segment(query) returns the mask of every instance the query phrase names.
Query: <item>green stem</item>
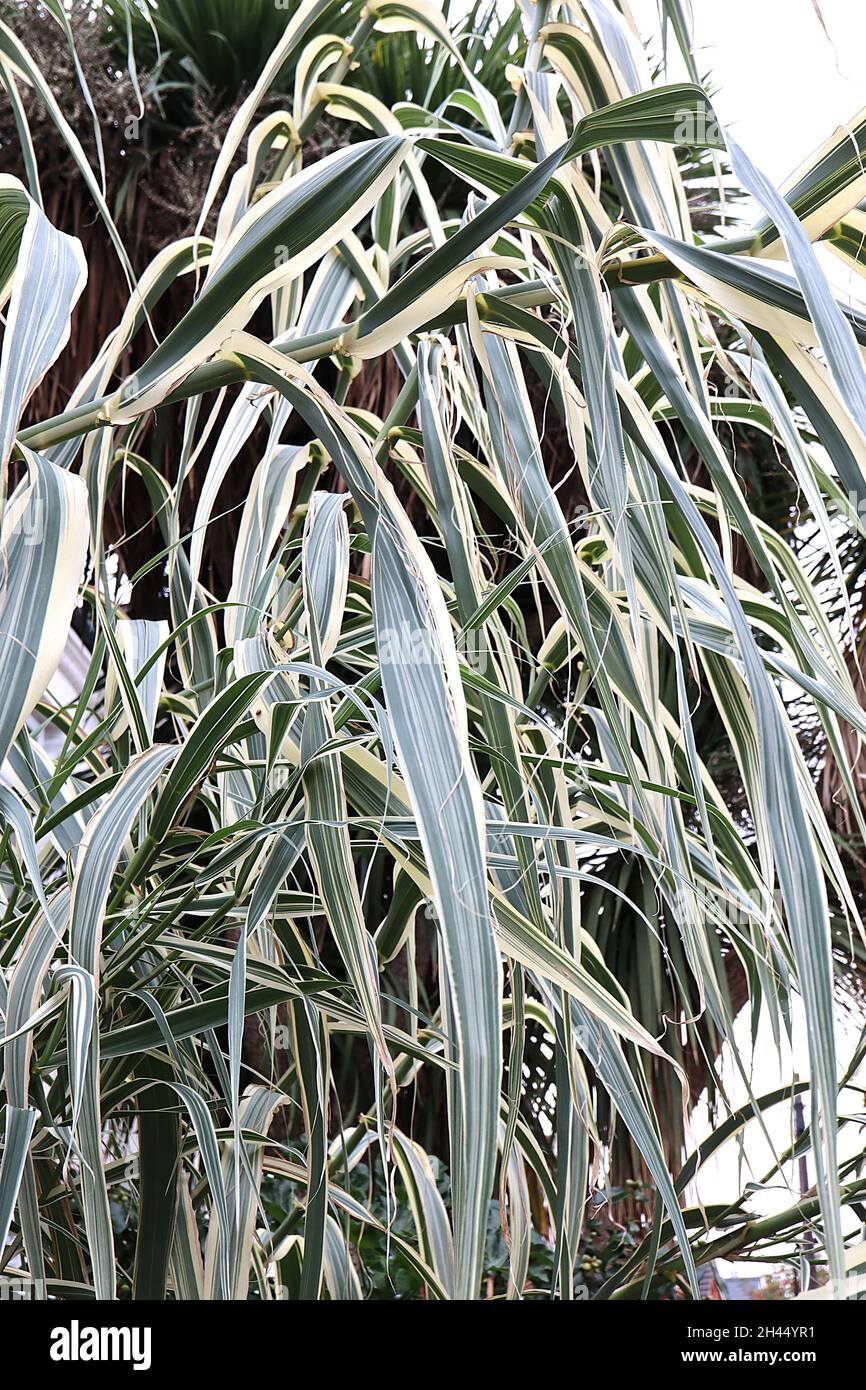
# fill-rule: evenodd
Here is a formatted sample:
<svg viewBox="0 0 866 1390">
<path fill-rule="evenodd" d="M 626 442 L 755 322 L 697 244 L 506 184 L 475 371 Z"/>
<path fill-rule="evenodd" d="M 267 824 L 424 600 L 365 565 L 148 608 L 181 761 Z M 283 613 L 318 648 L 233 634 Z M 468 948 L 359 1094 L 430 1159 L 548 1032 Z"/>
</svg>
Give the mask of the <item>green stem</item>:
<svg viewBox="0 0 866 1390">
<path fill-rule="evenodd" d="M 728 1235 L 724 1235 L 697 1247 L 692 1253 L 697 1266 L 719 1258 L 732 1259 L 742 1248 L 755 1246 L 758 1242 L 780 1236 L 790 1228 L 801 1226 L 820 1214 L 820 1198 L 816 1196 L 800 1200 L 782 1212 L 760 1219 L 746 1222 Z M 644 1282 L 642 1277 L 613 1291 L 610 1301 L 629 1300 L 638 1298 Z M 866 1178 L 855 1181 L 840 1189 L 840 1202 L 844 1204 L 866 1194 Z M 657 1267 L 656 1277 L 684 1272 L 684 1261 L 679 1257 Z"/>
</svg>

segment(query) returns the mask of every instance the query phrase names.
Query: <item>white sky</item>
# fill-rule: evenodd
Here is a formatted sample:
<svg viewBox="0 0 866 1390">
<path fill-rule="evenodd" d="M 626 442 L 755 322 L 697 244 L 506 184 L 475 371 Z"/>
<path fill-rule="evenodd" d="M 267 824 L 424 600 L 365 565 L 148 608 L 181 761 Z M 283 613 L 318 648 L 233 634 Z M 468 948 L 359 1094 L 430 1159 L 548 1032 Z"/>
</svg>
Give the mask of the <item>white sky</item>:
<svg viewBox="0 0 866 1390">
<path fill-rule="evenodd" d="M 772 1144 L 772 1150 L 756 1121 L 751 1121 L 746 1132 L 746 1142 L 742 1153 L 736 1141 L 725 1143 L 702 1171 L 695 1193 L 705 1202 L 729 1202 L 735 1200 L 748 1182 L 760 1182 L 774 1163 L 776 1155 L 784 1153 L 792 1141 L 793 1112 L 791 1105 L 784 1101 L 765 1113 L 765 1126 Z M 769 1023 L 765 1017 L 759 1027 L 750 1084 L 756 1097 L 789 1083 L 794 1074 L 805 1080 L 809 1074 L 808 1041 L 802 1004 L 795 998 L 792 1023 L 793 1049 L 784 1044 L 780 1055 L 777 1050 Z M 762 1216 L 785 1210 L 796 1202 L 800 1190 L 794 1165 L 790 1164 L 767 1187 L 753 1193 L 746 1208 L 753 1215 Z M 855 1050 L 861 1026 L 840 1009 L 835 1030 L 839 1071 L 843 1072 Z M 733 1110 L 748 1102 L 748 1090 L 725 1047 L 719 1072 Z M 839 1158 L 852 1157 L 863 1151 L 863 1129 L 855 1124 L 844 1127 L 839 1138 Z M 749 1009 L 739 1015 L 734 1029 L 741 1057 L 748 1058 L 751 1046 Z M 693 1146 L 707 1137 L 712 1129 L 705 1104 L 699 1104 L 692 1118 Z M 840 1112 L 851 1115 L 862 1112 L 862 1091 L 847 1090 L 840 1102 Z M 768 1271 L 768 1265 L 739 1263 L 733 1267 L 740 1275 L 760 1275 Z M 857 1217 L 850 1213 L 846 1217 L 846 1230 L 852 1233 L 858 1229 Z M 814 1168 L 808 1158 L 809 1181 L 814 1183 Z M 808 1094 L 804 1095 L 806 1124 L 809 1120 Z M 862 1068 L 857 1078 L 862 1088 Z"/>
<path fill-rule="evenodd" d="M 725 128 L 729 129 L 755 164 L 779 186 L 838 126 L 848 124 L 866 104 L 866 8 L 863 0 L 693 0 L 694 49 L 699 75 L 707 81 L 718 117 Z M 863 302 L 862 280 L 826 249 L 818 246 L 817 255 L 838 297 Z M 644 37 L 650 40 L 650 57 L 660 58 L 657 0 L 631 0 L 631 12 Z M 669 55 L 671 81 L 685 77 L 674 40 Z M 738 214 L 749 220 L 759 212 L 751 200 L 738 204 Z"/>
<path fill-rule="evenodd" d="M 861 0 L 693 0 L 694 50 L 700 76 L 708 75 L 716 112 L 757 166 L 779 184 L 819 144 L 866 105 L 866 4 Z M 633 17 L 647 36 L 658 29 L 656 0 L 632 0 Z M 818 18 L 819 8 L 828 34 Z"/>
</svg>

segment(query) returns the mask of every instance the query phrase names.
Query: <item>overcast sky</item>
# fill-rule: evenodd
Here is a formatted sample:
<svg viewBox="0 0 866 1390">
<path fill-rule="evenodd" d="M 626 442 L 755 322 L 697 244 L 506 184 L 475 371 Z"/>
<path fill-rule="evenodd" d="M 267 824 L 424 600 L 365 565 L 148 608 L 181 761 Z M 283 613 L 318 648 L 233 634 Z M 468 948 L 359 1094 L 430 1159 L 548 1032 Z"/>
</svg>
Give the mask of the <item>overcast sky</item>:
<svg viewBox="0 0 866 1390">
<path fill-rule="evenodd" d="M 866 4 L 861 0 L 693 0 L 695 57 L 702 77 L 708 74 L 718 115 L 756 164 L 779 183 L 839 125 L 848 122 L 866 103 Z M 635 20 L 648 34 L 657 30 L 657 0 L 631 0 Z"/>
</svg>

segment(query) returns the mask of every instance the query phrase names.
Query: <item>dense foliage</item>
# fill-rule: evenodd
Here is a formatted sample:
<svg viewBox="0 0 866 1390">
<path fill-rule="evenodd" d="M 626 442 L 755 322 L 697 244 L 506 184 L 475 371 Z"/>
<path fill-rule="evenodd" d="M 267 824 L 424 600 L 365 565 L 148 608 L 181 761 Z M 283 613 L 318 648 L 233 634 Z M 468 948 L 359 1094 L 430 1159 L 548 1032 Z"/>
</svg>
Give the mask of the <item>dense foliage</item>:
<svg viewBox="0 0 866 1390">
<path fill-rule="evenodd" d="M 866 483 L 866 318 L 833 296 L 813 244 L 820 241 L 861 273 L 864 117 L 831 138 L 780 195 L 719 126 L 691 56 L 685 5 L 662 4 L 667 50 L 690 80 L 653 72 L 625 9 L 610 1 L 440 8 L 424 0 L 308 0 L 283 6 L 112 2 L 104 7 L 6 6 L 0 60 L 23 176 L 0 176 L 0 283 L 7 306 L 0 373 L 2 547 L 0 941 L 4 1125 L 0 1186 L 0 1263 L 43 1296 L 222 1298 L 699 1297 L 699 1269 L 718 1255 L 797 1253 L 826 1262 L 839 1298 L 864 1255 L 853 1232 L 866 1192 L 860 1159 L 840 1158 L 839 1131 L 861 1124 L 860 1055 L 836 1056 L 840 990 L 856 996 L 863 948 L 859 740 L 866 727 L 856 652 Z M 716 1152 L 804 1094 L 815 1189 L 772 1217 L 752 1214 L 749 1191 L 709 1204 L 701 1175 Z M 744 1002 L 782 1044 L 797 995 L 807 1022 L 811 1074 L 733 1109 L 715 1073 L 723 1045 L 746 1080 L 752 1060 L 732 1030 Z M 178 237 L 125 240 L 142 187 L 158 191 L 160 161 L 199 128 L 203 107 L 220 126 L 192 225 Z M 36 119 L 55 142 L 103 239 L 82 241 L 45 210 Z M 28 25 L 61 38 L 91 131 L 80 139 L 28 45 Z M 107 88 L 136 95 L 111 199 L 98 111 Z M 54 680 L 73 624 L 89 635 L 85 678 L 70 700 Z M 764 212 L 736 235 L 715 214 L 731 175 Z M 685 1116 L 704 1091 L 716 1106 L 711 1138 L 691 1150 Z M 82 350 L 107 284 L 124 302 L 85 362 Z M 77 382 L 50 419 L 34 409 L 73 353 Z M 91 92 L 84 52 L 112 55 Z M 789 1151 L 758 1182 L 788 1180 Z"/>
</svg>

